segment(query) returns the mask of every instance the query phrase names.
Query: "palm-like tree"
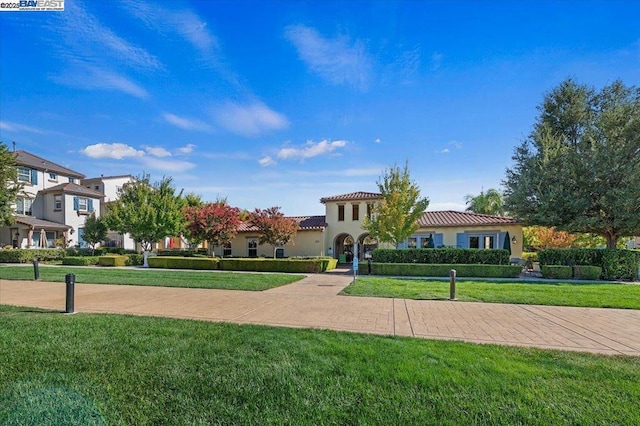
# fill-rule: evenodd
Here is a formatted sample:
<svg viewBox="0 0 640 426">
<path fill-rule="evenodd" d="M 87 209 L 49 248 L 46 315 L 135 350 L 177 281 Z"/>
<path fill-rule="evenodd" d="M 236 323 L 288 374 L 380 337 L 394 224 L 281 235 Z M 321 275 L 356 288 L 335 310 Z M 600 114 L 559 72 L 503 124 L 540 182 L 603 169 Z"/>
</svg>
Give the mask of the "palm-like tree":
<svg viewBox="0 0 640 426">
<path fill-rule="evenodd" d="M 481 191 L 481 193 L 475 196 L 471 195 L 465 195 L 465 201 L 467 206 L 467 210 L 476 213 L 492 215 L 498 215 L 503 216 L 505 212 L 502 194 L 497 190 L 492 188 L 485 191 Z"/>
</svg>

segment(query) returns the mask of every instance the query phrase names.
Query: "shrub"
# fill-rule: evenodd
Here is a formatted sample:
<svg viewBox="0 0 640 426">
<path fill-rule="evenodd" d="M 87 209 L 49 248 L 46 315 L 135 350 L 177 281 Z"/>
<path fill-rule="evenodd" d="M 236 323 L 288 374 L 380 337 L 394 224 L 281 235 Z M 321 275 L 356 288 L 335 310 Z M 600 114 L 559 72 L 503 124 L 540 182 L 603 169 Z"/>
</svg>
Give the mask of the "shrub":
<svg viewBox="0 0 640 426">
<path fill-rule="evenodd" d="M 201 248 L 196 249 L 165 249 L 157 250 L 157 256 L 183 257 L 191 257 L 208 256 L 207 249 Z"/>
<path fill-rule="evenodd" d="M 109 255 L 105 256 L 99 256 L 99 265 L 106 267 L 117 267 L 126 266 L 127 260 L 128 262 L 128 257 L 123 255 Z"/>
<path fill-rule="evenodd" d="M 528 262 L 538 262 L 538 252 L 523 252 L 522 254 L 522 258 L 525 263 Z"/>
<path fill-rule="evenodd" d="M 637 275 L 638 266 L 640 265 L 640 251 L 635 250 L 615 249 L 552 249 L 548 250 L 543 250 L 539 252 L 540 265 L 564 265 L 568 266 L 583 265 L 598 266 L 602 268 L 602 278 L 608 280 L 634 280 Z"/>
<path fill-rule="evenodd" d="M 10 250 L 0 250 L 0 263 L 27 263 L 36 259 L 40 261 L 45 261 L 62 260 L 65 256 L 65 250 L 61 249 L 12 249 Z"/>
<path fill-rule="evenodd" d="M 309 259 L 291 259 L 253 258 L 249 259 L 245 258 L 226 258 L 220 259 L 220 269 L 232 271 L 278 272 L 305 273 L 318 273 L 337 268 L 337 259 L 326 257 L 317 257 Z"/>
<path fill-rule="evenodd" d="M 62 259 L 62 264 L 72 266 L 84 266 L 97 265 L 99 262 L 99 256 L 68 256 Z"/>
<path fill-rule="evenodd" d="M 143 265 L 144 261 L 144 255 L 142 254 L 134 253 L 132 254 L 126 254 L 127 257 L 126 266 L 136 266 Z"/>
<path fill-rule="evenodd" d="M 435 264 L 496 264 L 509 265 L 509 254 L 507 250 L 485 250 L 469 249 L 447 248 L 439 248 L 437 249 L 404 249 L 400 250 L 390 249 L 374 249 L 372 256 L 372 261 L 379 263 L 412 263 Z"/>
<path fill-rule="evenodd" d="M 153 268 L 174 269 L 214 270 L 218 268 L 218 264 L 221 259 L 215 258 L 185 257 L 155 256 L 153 256 L 148 258 L 149 267 Z"/>
<path fill-rule="evenodd" d="M 573 267 L 573 278 L 579 280 L 599 280 L 602 273 L 602 268 L 598 266 L 591 266 L 577 265 Z"/>
<path fill-rule="evenodd" d="M 518 277 L 522 271 L 522 267 L 517 265 L 489 265 L 467 264 L 418 264 L 412 263 L 408 264 L 396 263 L 371 263 L 372 274 L 379 275 L 406 276 L 449 277 L 451 269 L 455 269 L 457 277 L 509 278 Z M 368 265 L 364 263 L 359 264 L 359 273 L 366 274 L 368 270 Z"/>
<path fill-rule="evenodd" d="M 571 266 L 549 265 L 543 266 L 540 267 L 543 278 L 560 279 L 571 279 L 573 271 Z"/>
</svg>

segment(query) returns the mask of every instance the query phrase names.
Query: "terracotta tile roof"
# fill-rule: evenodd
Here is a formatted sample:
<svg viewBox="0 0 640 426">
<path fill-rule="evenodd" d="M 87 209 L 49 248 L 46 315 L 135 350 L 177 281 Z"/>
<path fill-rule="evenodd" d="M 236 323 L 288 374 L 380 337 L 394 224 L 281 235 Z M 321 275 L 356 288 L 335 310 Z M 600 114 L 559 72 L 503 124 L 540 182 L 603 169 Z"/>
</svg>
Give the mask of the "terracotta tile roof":
<svg viewBox="0 0 640 426">
<path fill-rule="evenodd" d="M 34 229 L 57 230 L 67 230 L 71 228 L 71 226 L 55 222 L 53 222 L 29 216 L 18 216 L 14 218 L 16 223 L 28 226 Z"/>
<path fill-rule="evenodd" d="M 466 212 L 447 210 L 449 211 L 430 211 L 424 212 L 422 217 L 418 221 L 419 226 L 423 228 L 434 227 L 475 226 L 504 225 L 515 224 L 519 224 L 518 220 L 508 217 L 496 216 Z"/>
<path fill-rule="evenodd" d="M 22 150 L 15 151 L 16 159 L 16 163 L 19 165 L 28 167 L 40 170 L 44 170 L 70 177 L 79 178 L 84 178 L 84 175 L 72 170 L 30 153 Z"/>
<path fill-rule="evenodd" d="M 288 217 L 288 218 L 297 220 L 301 230 L 323 230 L 326 226 L 326 220 L 325 216 L 299 216 L 297 217 Z M 239 232 L 250 232 L 257 231 L 257 228 L 251 225 L 247 222 L 243 222 L 239 228 Z"/>
<path fill-rule="evenodd" d="M 381 193 L 361 192 L 354 192 L 350 193 L 337 195 L 326 197 L 321 198 L 320 201 L 323 204 L 329 201 L 345 201 L 368 200 L 372 200 L 381 198 Z"/>
<path fill-rule="evenodd" d="M 84 196 L 94 198 L 104 198 L 104 194 L 98 191 L 93 190 L 77 184 L 75 183 L 64 183 L 39 191 L 43 193 L 56 192 L 60 191 L 60 192 Z"/>
</svg>

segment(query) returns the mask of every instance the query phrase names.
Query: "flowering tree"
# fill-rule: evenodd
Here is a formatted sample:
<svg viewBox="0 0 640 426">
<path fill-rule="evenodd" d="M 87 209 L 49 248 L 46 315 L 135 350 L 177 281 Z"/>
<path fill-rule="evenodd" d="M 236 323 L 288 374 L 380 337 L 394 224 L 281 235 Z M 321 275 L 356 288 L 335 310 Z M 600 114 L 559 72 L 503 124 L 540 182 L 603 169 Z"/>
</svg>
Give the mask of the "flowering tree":
<svg viewBox="0 0 640 426">
<path fill-rule="evenodd" d="M 280 207 L 271 207 L 264 210 L 256 209 L 250 213 L 248 219 L 249 223 L 257 228 L 260 234 L 259 241 L 260 245 L 266 243 L 272 245 L 274 249 L 273 251 L 275 259 L 277 247 L 288 243 L 296 234 L 299 228 L 298 222 L 294 219 L 285 217 L 283 213 L 279 211 Z"/>
<path fill-rule="evenodd" d="M 218 201 L 213 203 L 208 203 L 198 206 L 189 206 L 184 209 L 185 218 L 187 222 L 186 229 L 189 238 L 194 240 L 207 241 L 210 256 L 215 255 L 213 250 L 215 246 L 221 246 L 231 241 L 237 234 L 239 226 L 242 223 L 239 209 L 228 205 L 225 201 Z"/>
</svg>

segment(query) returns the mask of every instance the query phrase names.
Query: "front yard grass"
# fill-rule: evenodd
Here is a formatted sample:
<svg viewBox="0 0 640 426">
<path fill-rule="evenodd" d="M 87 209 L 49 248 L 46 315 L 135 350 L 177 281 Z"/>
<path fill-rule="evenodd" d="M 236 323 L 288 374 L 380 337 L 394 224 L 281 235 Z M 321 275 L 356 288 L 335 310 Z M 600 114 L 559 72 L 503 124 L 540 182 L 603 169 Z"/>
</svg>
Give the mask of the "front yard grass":
<svg viewBox="0 0 640 426">
<path fill-rule="evenodd" d="M 488 280 L 476 281 L 463 279 L 456 281 L 456 296 L 458 300 L 465 301 L 541 305 L 635 309 L 640 309 L 640 285 L 609 283 L 524 282 L 500 282 Z M 449 296 L 449 281 L 366 277 L 359 277 L 356 282 L 344 289 L 343 293 L 349 295 L 430 300 L 447 300 Z"/>
<path fill-rule="evenodd" d="M 64 282 L 66 274 L 71 273 L 75 274 L 76 283 L 152 286 L 198 288 L 244 290 L 260 291 L 288 284 L 303 279 L 304 275 L 282 274 L 267 274 L 197 271 L 158 270 L 152 269 L 128 269 L 104 268 L 39 266 L 40 276 L 41 281 Z M 0 266 L 0 279 L 9 280 L 33 280 L 34 276 L 33 268 L 26 266 Z"/>
<path fill-rule="evenodd" d="M 330 331 L 292 329 L 144 317 L 87 314 L 65 315 L 31 309 L 0 306 L 0 424 L 289 424 L 294 425 L 355 424 L 459 425 L 464 424 L 640 424 L 640 363 L 638 357 L 606 356 L 512 347 L 365 335 Z"/>
</svg>

